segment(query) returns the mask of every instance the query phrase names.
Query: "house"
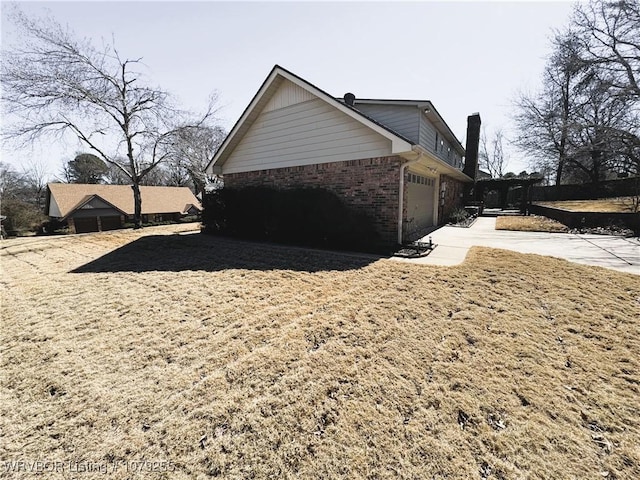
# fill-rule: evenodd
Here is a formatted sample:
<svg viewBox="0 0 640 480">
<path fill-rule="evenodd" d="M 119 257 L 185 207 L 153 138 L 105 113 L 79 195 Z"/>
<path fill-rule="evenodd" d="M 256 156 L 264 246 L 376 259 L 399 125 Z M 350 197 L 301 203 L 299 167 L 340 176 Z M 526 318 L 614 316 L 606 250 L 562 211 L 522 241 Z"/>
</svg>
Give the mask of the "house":
<svg viewBox="0 0 640 480">
<path fill-rule="evenodd" d="M 376 229 L 385 243 L 392 244 L 414 240 L 430 228 L 447 220 L 450 213 L 462 203 L 465 186 L 471 186 L 477 172 L 477 154 L 481 116 L 477 114 L 469 116 L 468 149 L 470 140 L 474 153 L 463 164 L 464 148 L 430 101 L 402 100 L 358 99 L 350 92 L 342 98 L 336 98 L 276 64 L 207 167 L 208 174 L 222 175 L 226 189 L 250 186 L 269 186 L 279 188 L 320 187 L 334 192 L 349 206 L 367 213 L 374 219 Z"/>
<path fill-rule="evenodd" d="M 132 187 L 127 185 L 70 184 L 59 183 L 48 183 L 47 188 L 47 213 L 49 217 L 67 223 L 71 232 L 80 233 L 110 230 L 122 228 L 126 222 L 132 222 L 134 214 L 134 203 Z M 188 187 L 141 186 L 142 212 L 143 222 L 177 220 L 183 216 L 198 214 L 202 209 L 201 204 Z"/>
</svg>

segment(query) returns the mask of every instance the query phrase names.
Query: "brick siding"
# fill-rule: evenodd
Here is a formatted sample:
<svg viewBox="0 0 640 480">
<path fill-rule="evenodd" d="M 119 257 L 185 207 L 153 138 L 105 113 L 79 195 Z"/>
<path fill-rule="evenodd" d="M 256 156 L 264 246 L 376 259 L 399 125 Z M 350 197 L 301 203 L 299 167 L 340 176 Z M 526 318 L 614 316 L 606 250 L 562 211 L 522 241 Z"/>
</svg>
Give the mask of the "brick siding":
<svg viewBox="0 0 640 480">
<path fill-rule="evenodd" d="M 447 185 L 444 198 L 444 205 L 439 192 L 439 219 L 438 223 L 442 225 L 448 221 L 452 212 L 463 206 L 463 195 L 465 183 L 446 175 L 441 175 L 440 180 L 440 191 L 442 191 L 442 186 L 445 182 Z"/>
<path fill-rule="evenodd" d="M 350 207 L 370 215 L 383 243 L 390 245 L 397 243 L 397 224 L 399 193 L 399 178 L 400 166 L 403 161 L 399 156 L 390 156 L 348 161 L 327 163 L 239 173 L 224 174 L 225 188 L 239 188 L 249 186 L 266 186 L 278 188 L 317 187 L 323 188 L 336 194 Z"/>
</svg>

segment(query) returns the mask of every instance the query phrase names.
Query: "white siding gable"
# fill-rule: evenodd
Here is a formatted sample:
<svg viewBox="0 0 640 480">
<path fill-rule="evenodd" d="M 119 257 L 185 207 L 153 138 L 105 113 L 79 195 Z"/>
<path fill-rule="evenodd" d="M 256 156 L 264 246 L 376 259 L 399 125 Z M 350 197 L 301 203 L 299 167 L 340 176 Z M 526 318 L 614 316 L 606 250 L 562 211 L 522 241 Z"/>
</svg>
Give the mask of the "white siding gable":
<svg viewBox="0 0 640 480">
<path fill-rule="evenodd" d="M 286 107 L 314 99 L 315 96 L 301 87 L 288 80 L 283 80 L 281 85 L 264 108 L 262 112 L 268 112 Z"/>
<path fill-rule="evenodd" d="M 319 98 L 295 103 L 295 99 L 301 99 L 306 95 L 288 86 L 285 81 L 285 92 L 276 92 L 266 107 L 251 126 L 225 162 L 223 168 L 223 173 L 231 173 L 352 160 L 390 155 L 392 145 L 390 140 Z M 269 105 L 283 105 L 288 102 L 293 102 L 286 106 L 269 110 Z"/>
</svg>

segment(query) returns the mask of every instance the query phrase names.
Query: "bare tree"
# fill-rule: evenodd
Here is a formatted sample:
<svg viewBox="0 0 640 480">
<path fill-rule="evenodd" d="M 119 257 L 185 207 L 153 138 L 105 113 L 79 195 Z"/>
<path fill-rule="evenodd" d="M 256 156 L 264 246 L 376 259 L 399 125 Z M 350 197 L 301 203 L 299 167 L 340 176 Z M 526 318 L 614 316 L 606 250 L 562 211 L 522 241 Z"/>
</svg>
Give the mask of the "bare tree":
<svg viewBox="0 0 640 480">
<path fill-rule="evenodd" d="M 9 165 L 0 162 L 0 213 L 7 217 L 5 224 L 8 231 L 35 231 L 46 218 L 43 213 L 44 197 L 46 186 L 46 171 L 41 163 L 34 163 L 20 172 L 15 170 Z"/>
<path fill-rule="evenodd" d="M 640 19 L 640 2 L 636 0 L 591 0 L 585 3 L 577 2 L 572 19 L 572 23 L 576 31 L 576 37 L 581 42 L 585 61 L 597 68 L 602 74 L 609 86 L 619 95 L 640 99 Z"/>
<path fill-rule="evenodd" d="M 28 190 L 32 192 L 33 198 L 32 202 L 38 209 L 43 210 L 45 203 L 45 196 L 47 185 L 50 175 L 44 163 L 40 161 L 31 160 L 26 166 L 23 166 L 23 172 L 22 177 Z"/>
<path fill-rule="evenodd" d="M 56 137 L 72 134 L 82 141 L 94 154 L 128 178 L 132 186 L 135 211 L 134 222 L 137 229 L 141 227 L 141 205 L 140 186 L 146 176 L 168 157 L 177 131 L 188 126 L 199 127 L 213 119 L 216 96 L 211 96 L 207 111 L 198 120 L 189 120 L 187 113 L 175 107 L 168 92 L 145 83 L 141 58 L 122 58 L 115 46 L 105 45 L 97 49 L 88 40 L 79 40 L 53 20 L 32 20 L 17 9 L 11 17 L 21 33 L 22 43 L 3 52 L 1 81 L 3 89 L 2 98 L 8 113 L 18 120 L 5 131 L 6 138 L 28 142 L 32 142 L 46 135 Z"/>
<path fill-rule="evenodd" d="M 207 184 L 214 182 L 213 178 L 208 178 L 205 172 L 206 167 L 213 157 L 216 151 L 224 140 L 226 133 L 222 127 L 187 127 L 179 129 L 172 145 L 170 157 L 166 165 L 168 180 L 169 184 L 178 186 L 191 185 L 196 194 L 203 192 Z"/>
<path fill-rule="evenodd" d="M 572 116 L 575 105 L 571 99 L 579 88 L 583 79 L 581 75 L 585 68 L 581 55 L 580 47 L 572 31 L 556 32 L 553 41 L 553 50 L 547 61 L 542 80 L 542 88 L 538 93 L 532 94 L 520 93 L 515 102 L 516 113 L 513 117 L 519 132 L 513 143 L 529 156 L 531 167 L 539 171 L 547 171 L 553 169 L 555 173 L 555 184 L 560 186 L 569 153 L 569 138 L 572 125 Z"/>
<path fill-rule="evenodd" d="M 503 177 L 509 160 L 507 155 L 505 154 L 503 145 L 504 135 L 501 129 L 495 131 L 490 142 L 487 139 L 484 127 L 480 141 L 480 147 L 479 156 L 480 168 L 484 168 L 493 178 L 499 178 Z"/>
</svg>

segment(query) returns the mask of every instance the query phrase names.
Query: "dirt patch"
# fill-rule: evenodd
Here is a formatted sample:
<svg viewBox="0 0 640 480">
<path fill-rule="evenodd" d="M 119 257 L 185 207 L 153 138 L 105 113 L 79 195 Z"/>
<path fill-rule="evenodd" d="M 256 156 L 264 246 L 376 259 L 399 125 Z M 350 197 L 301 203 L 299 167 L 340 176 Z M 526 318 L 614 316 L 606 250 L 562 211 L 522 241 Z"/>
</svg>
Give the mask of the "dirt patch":
<svg viewBox="0 0 640 480">
<path fill-rule="evenodd" d="M 568 227 L 554 220 L 541 216 L 531 215 L 529 216 L 501 216 L 496 219 L 496 230 L 524 231 L 537 232 L 564 233 L 569 231 Z"/>
<path fill-rule="evenodd" d="M 412 265 L 388 260 L 229 241 L 198 235 L 173 235 L 177 232 L 159 227 L 141 232 L 119 232 L 2 245 L 2 309 L 0 391 L 0 458 L 4 461 L 59 461 L 61 470 L 47 472 L 47 478 L 69 478 L 78 465 L 110 468 L 105 478 L 636 478 L 640 477 L 640 287 L 635 276 L 550 258 L 474 247 L 463 265 L 451 268 Z M 2 477 L 33 478 L 31 471 L 8 472 L 2 464 Z M 140 244 L 139 256 L 126 247 Z M 173 234 L 163 243 L 154 237 Z"/>
</svg>

